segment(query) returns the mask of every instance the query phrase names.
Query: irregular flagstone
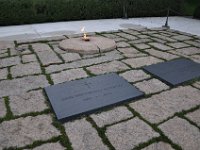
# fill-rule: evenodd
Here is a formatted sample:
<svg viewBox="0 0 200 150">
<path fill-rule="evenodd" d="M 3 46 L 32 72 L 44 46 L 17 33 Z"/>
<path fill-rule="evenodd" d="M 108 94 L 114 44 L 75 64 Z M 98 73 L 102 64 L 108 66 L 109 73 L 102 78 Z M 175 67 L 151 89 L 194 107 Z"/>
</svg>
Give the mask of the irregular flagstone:
<svg viewBox="0 0 200 150">
<path fill-rule="evenodd" d="M 137 31 L 132 30 L 128 29 L 124 29 L 126 30 L 122 30 L 123 32 L 133 35 L 138 35 L 141 34 Z"/>
<path fill-rule="evenodd" d="M 192 85 L 200 89 L 200 80 L 199 82 L 196 82 Z"/>
<path fill-rule="evenodd" d="M 132 35 L 121 32 L 116 34 L 122 37 L 130 40 L 134 40 L 139 39 L 137 37 Z"/>
<path fill-rule="evenodd" d="M 129 82 L 134 82 L 139 81 L 150 78 L 151 76 L 145 73 L 144 71 L 140 70 L 130 70 L 132 71 L 128 71 L 121 74 L 119 75 L 121 76 L 127 80 Z"/>
<path fill-rule="evenodd" d="M 28 75 L 40 74 L 42 73 L 39 63 L 35 62 L 32 63 L 22 64 L 21 64 L 11 67 L 11 73 L 13 77 L 18 77 Z"/>
<path fill-rule="evenodd" d="M 112 61 L 112 62 L 100 64 L 99 65 L 95 65 L 90 67 L 85 68 L 94 74 L 101 74 L 113 72 L 117 72 L 125 70 L 130 69 L 128 66 L 123 63 L 119 61 Z"/>
<path fill-rule="evenodd" d="M 168 42 L 176 42 L 177 40 L 167 37 L 163 35 L 157 34 L 152 34 L 151 36 L 155 37 Z"/>
<path fill-rule="evenodd" d="M 200 55 L 193 55 L 188 58 L 191 59 L 196 62 L 199 63 L 200 63 Z"/>
<path fill-rule="evenodd" d="M 126 42 L 118 42 L 116 43 L 117 47 L 122 48 L 127 47 L 131 47 L 129 46 L 131 45 Z"/>
<path fill-rule="evenodd" d="M 37 44 L 32 44 L 32 47 L 35 52 L 49 51 L 51 51 L 51 47 L 50 49 L 49 45 L 42 43 L 35 43 Z"/>
<path fill-rule="evenodd" d="M 0 99 L 0 118 L 3 118 L 6 114 L 7 111 L 6 108 L 4 101 L 4 99 Z"/>
<path fill-rule="evenodd" d="M 133 68 L 136 68 L 149 65 L 154 64 L 161 62 L 163 62 L 163 61 L 157 58 L 150 56 L 147 57 L 133 58 L 123 60 L 123 62 L 129 65 Z"/>
<path fill-rule="evenodd" d="M 8 53 L 2 53 L 1 55 L 0 53 L 0 58 L 7 57 L 9 56 Z"/>
<path fill-rule="evenodd" d="M 151 139 L 160 135 L 154 131 L 153 130 L 153 129 L 141 120 L 136 117 L 137 118 L 134 118 L 125 122 L 120 123 L 107 128 L 106 133 L 106 135 L 111 143 L 115 148 L 117 150 L 128 150 L 132 149 L 136 146 L 141 143 L 146 142 Z"/>
<path fill-rule="evenodd" d="M 55 85 L 56 84 L 61 83 L 67 81 L 69 81 L 77 79 L 83 78 L 88 76 L 86 72 L 81 68 L 82 69 L 73 69 L 60 72 L 61 73 L 52 74 L 51 77 Z"/>
<path fill-rule="evenodd" d="M 29 76 L 21 78 L 19 78 L 11 80 L 4 80 L 0 82 L 0 97 L 9 96 L 19 94 L 22 92 L 28 91 L 29 90 L 36 89 L 41 87 L 41 88 L 45 87 L 49 85 L 48 81 L 47 81 L 45 76 L 41 75 L 37 76 Z"/>
<path fill-rule="evenodd" d="M 32 142 L 37 141 L 41 140 L 44 141 L 56 136 L 59 136 L 60 134 L 58 130 L 52 125 L 52 121 L 51 116 L 47 115 L 39 115 L 41 116 L 32 117 L 28 116 L 30 117 L 21 118 L 9 121 L 4 121 L 4 122 L 0 124 L 0 148 L 18 147 L 22 147 L 34 143 Z"/>
<path fill-rule="evenodd" d="M 52 51 L 45 51 L 37 52 L 37 54 L 43 66 L 45 66 L 58 63 L 62 63 L 62 61 L 56 54 L 56 53 L 51 50 Z"/>
<path fill-rule="evenodd" d="M 0 69 L 0 80 L 5 79 L 7 79 L 8 72 L 7 68 L 3 69 Z"/>
<path fill-rule="evenodd" d="M 81 67 L 88 66 L 95 64 L 97 64 L 105 62 L 119 59 L 123 58 L 123 56 L 118 53 L 120 52 L 114 51 L 112 52 L 106 53 L 105 56 L 97 57 L 96 58 L 84 59 L 80 60 L 70 63 L 58 65 L 52 65 L 45 68 L 45 69 L 47 73 L 51 73 L 64 70 L 65 69 L 77 68 Z"/>
<path fill-rule="evenodd" d="M 64 62 L 69 62 L 81 59 L 80 55 L 77 53 L 64 53 L 66 54 L 61 54 L 62 58 L 66 61 Z"/>
<path fill-rule="evenodd" d="M 133 117 L 133 115 L 126 107 L 122 106 L 120 107 L 118 107 L 108 111 L 97 114 L 95 114 L 91 115 L 91 117 L 96 123 L 99 127 L 104 127 L 102 126 L 108 125 L 113 123 L 118 122 L 122 120 L 129 119 L 127 118 Z"/>
<path fill-rule="evenodd" d="M 176 51 L 175 52 L 186 55 L 190 55 L 199 54 L 200 53 L 200 49 L 195 47 L 187 47 L 189 48 L 176 49 Z"/>
<path fill-rule="evenodd" d="M 178 42 L 174 43 L 167 43 L 167 45 L 168 45 L 175 48 L 179 48 L 188 47 L 189 45 L 185 43 L 181 42 Z"/>
<path fill-rule="evenodd" d="M 154 42 L 158 42 L 164 44 L 168 42 L 163 40 L 162 40 L 158 38 L 151 38 Z"/>
<path fill-rule="evenodd" d="M 182 35 L 178 35 L 176 36 L 175 36 L 170 37 L 179 41 L 181 41 L 190 40 L 194 38 L 188 36 Z"/>
<path fill-rule="evenodd" d="M 200 41 L 197 42 L 193 41 L 185 41 L 185 43 L 195 46 L 200 48 Z"/>
<path fill-rule="evenodd" d="M 141 50 L 145 49 L 150 48 L 150 46 L 146 44 L 142 43 L 143 44 L 133 44 L 135 47 Z"/>
<path fill-rule="evenodd" d="M 32 112 L 39 112 L 44 110 L 48 108 L 45 102 L 46 101 L 44 96 L 41 90 L 37 91 L 33 91 L 28 93 L 23 93 L 19 95 L 11 96 L 10 97 L 10 105 L 11 111 L 12 111 L 14 115 L 20 115 Z"/>
<path fill-rule="evenodd" d="M 0 68 L 5 67 L 11 66 L 15 65 L 20 64 L 20 60 L 19 56 L 15 56 L 17 57 L 12 57 L 8 58 L 0 59 Z"/>
<path fill-rule="evenodd" d="M 2 49 L 13 48 L 14 47 L 14 43 L 9 41 L 0 41 L 0 51 Z"/>
<path fill-rule="evenodd" d="M 118 35 L 107 33 L 109 34 L 101 34 L 104 36 L 108 38 L 114 39 L 115 38 L 119 38 L 121 36 L 116 36 Z"/>
<path fill-rule="evenodd" d="M 187 118 L 194 122 L 200 127 L 200 109 L 197 110 L 193 112 L 188 113 L 186 116 Z"/>
<path fill-rule="evenodd" d="M 191 86 L 188 86 L 184 87 L 180 87 L 167 91 L 161 93 L 153 96 L 149 98 L 138 101 L 130 104 L 131 107 L 138 112 L 146 119 L 152 123 L 158 123 L 166 119 L 171 116 L 172 116 L 177 112 L 181 112 L 181 111 L 190 109 L 194 107 L 200 103 L 200 98 L 199 100 L 200 94 L 200 90 L 191 87 Z"/>
<path fill-rule="evenodd" d="M 127 43 L 133 44 L 137 44 L 142 43 L 152 42 L 152 40 L 150 39 L 145 38 L 136 40 L 134 40 Z"/>
<path fill-rule="evenodd" d="M 159 43 L 150 43 L 148 44 L 154 47 L 163 51 L 172 50 L 172 48 L 163 44 Z"/>
<path fill-rule="evenodd" d="M 143 150 L 176 150 L 172 148 L 171 145 L 168 144 L 163 142 L 158 142 L 160 143 L 155 143 L 148 146 L 142 149 Z"/>
<path fill-rule="evenodd" d="M 36 56 L 33 54 L 29 55 L 23 55 L 22 58 L 23 63 L 34 62 L 38 61 L 37 60 Z"/>
<path fill-rule="evenodd" d="M 146 94 L 150 94 L 159 92 L 165 90 L 169 89 L 169 86 L 168 86 L 162 82 L 156 79 L 152 79 L 150 80 L 141 82 L 134 84 L 134 85 Z"/>
<path fill-rule="evenodd" d="M 161 58 L 167 60 L 171 60 L 179 57 L 179 56 L 171 54 L 166 52 L 162 52 L 154 49 L 148 49 L 144 51 L 146 52 L 153 56 Z"/>
<path fill-rule="evenodd" d="M 91 124 L 84 119 L 80 119 L 82 120 L 77 120 L 73 122 L 69 122 L 64 124 L 65 129 L 66 133 L 68 136 L 74 150 L 108 150 L 108 149 L 103 143 L 98 135 L 97 131 L 93 128 Z"/>
<path fill-rule="evenodd" d="M 59 142 L 55 143 L 50 143 L 44 144 L 40 146 L 36 147 L 32 149 L 23 149 L 26 150 L 66 150 L 66 148 L 62 146 Z"/>
<path fill-rule="evenodd" d="M 146 54 L 140 52 L 134 48 L 132 47 L 128 47 L 130 48 L 118 48 L 118 50 L 122 53 L 124 53 L 122 54 L 126 57 L 135 57 L 146 56 Z"/>
<path fill-rule="evenodd" d="M 176 117 L 174 118 L 173 118 L 163 124 L 162 123 L 159 127 L 164 133 L 170 139 L 175 143 L 181 146 L 183 150 L 198 150 L 200 146 L 200 133 L 198 128 L 190 124 L 190 123 L 183 119 Z"/>
</svg>

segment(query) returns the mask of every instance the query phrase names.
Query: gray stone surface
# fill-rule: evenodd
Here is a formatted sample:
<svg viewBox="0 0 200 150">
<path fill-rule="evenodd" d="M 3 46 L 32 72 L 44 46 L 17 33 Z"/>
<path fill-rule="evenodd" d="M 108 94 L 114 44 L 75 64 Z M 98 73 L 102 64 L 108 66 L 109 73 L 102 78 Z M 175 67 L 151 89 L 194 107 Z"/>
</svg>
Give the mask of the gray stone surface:
<svg viewBox="0 0 200 150">
<path fill-rule="evenodd" d="M 151 79 L 151 80 L 141 82 L 134 84 L 135 86 L 146 94 L 151 94 L 159 92 L 165 90 L 167 90 L 169 87 L 165 84 L 159 80 L 155 79 Z"/>
<path fill-rule="evenodd" d="M 35 89 L 42 87 L 42 88 L 47 86 L 49 85 L 48 81 L 47 81 L 45 76 L 41 75 L 37 76 L 30 76 L 16 79 L 10 80 L 5 80 L 0 82 L 0 97 L 13 95 L 20 94 L 22 92 L 30 90 Z"/>
<path fill-rule="evenodd" d="M 0 118 L 3 118 L 6 114 L 7 111 L 6 108 L 5 104 L 4 99 L 0 99 Z"/>
<path fill-rule="evenodd" d="M 171 54 L 166 52 L 162 52 L 154 49 L 152 48 L 153 49 L 148 49 L 144 51 L 146 52 L 153 56 L 163 59 L 167 60 L 171 60 L 179 57 L 179 56 Z"/>
<path fill-rule="evenodd" d="M 7 68 L 3 68 L 5 69 L 0 69 L 0 80 L 5 79 L 7 79 L 8 72 Z"/>
<path fill-rule="evenodd" d="M 122 32 L 120 33 L 115 34 L 118 35 L 129 40 L 134 40 L 139 39 L 137 37 L 129 34 L 123 33 Z"/>
<path fill-rule="evenodd" d="M 200 48 L 200 42 L 198 41 L 186 41 L 184 42 L 193 46 L 198 47 Z"/>
<path fill-rule="evenodd" d="M 174 52 L 177 52 L 178 54 L 181 53 L 179 54 L 189 55 L 200 54 L 200 48 L 193 47 L 189 47 L 187 48 L 178 49 Z"/>
<path fill-rule="evenodd" d="M 172 38 L 177 40 L 180 41 L 191 40 L 193 38 L 188 36 L 182 35 L 176 35 L 178 36 L 173 36 Z"/>
<path fill-rule="evenodd" d="M 62 63 L 61 59 L 56 55 L 56 53 L 51 50 L 52 51 L 43 51 L 37 52 L 37 54 L 43 66 L 45 66 L 58 63 Z"/>
<path fill-rule="evenodd" d="M 192 125 L 190 123 L 183 119 L 176 117 L 174 118 L 173 118 L 163 124 L 162 123 L 159 127 L 164 133 L 167 136 L 175 143 L 176 143 L 181 146 L 183 150 L 198 150 L 200 146 L 200 134 L 199 129 Z"/>
<path fill-rule="evenodd" d="M 51 77 L 55 85 L 56 84 L 61 83 L 67 81 L 69 81 L 77 79 L 83 78 L 88 76 L 86 72 L 81 68 L 82 69 L 73 69 L 60 72 L 61 73 L 52 74 Z"/>
<path fill-rule="evenodd" d="M 119 61 L 112 61 L 112 62 L 100 64 L 99 65 L 95 65 L 90 67 L 85 68 L 88 70 L 92 73 L 97 75 L 98 74 L 102 74 L 106 73 L 115 72 L 123 71 L 129 69 L 129 67 L 123 63 Z"/>
<path fill-rule="evenodd" d="M 162 41 L 171 42 L 176 42 L 178 40 L 170 38 L 163 35 L 157 34 L 149 34 L 152 36 L 156 37 L 157 39 L 161 39 Z M 157 33 L 156 31 L 155 33 Z M 155 38 L 154 39 L 155 41 Z"/>
<path fill-rule="evenodd" d="M 146 56 L 146 54 L 142 53 L 134 48 L 132 47 L 128 47 L 130 48 L 118 48 L 118 50 L 122 53 L 124 53 L 122 54 L 126 57 L 137 57 Z"/>
<path fill-rule="evenodd" d="M 91 124 L 84 119 L 80 119 L 82 120 L 77 120 L 73 122 L 69 122 L 64 124 L 65 129 L 74 150 L 108 150 L 108 149 L 103 143 L 101 139 L 98 135 L 97 131 L 93 128 Z"/>
<path fill-rule="evenodd" d="M 12 57 L 8 58 L 0 59 L 0 68 L 5 67 L 11 66 L 15 65 L 20 64 L 20 59 L 17 55 L 16 57 Z"/>
<path fill-rule="evenodd" d="M 19 95 L 11 96 L 10 97 L 10 105 L 11 111 L 12 111 L 14 115 L 20 115 L 32 112 L 39 112 L 44 110 L 48 108 L 45 102 L 46 101 L 44 96 L 41 90 L 37 91 L 33 91 L 28 93 L 23 93 Z"/>
<path fill-rule="evenodd" d="M 141 43 L 152 42 L 152 40 L 150 39 L 144 38 L 142 39 L 134 40 L 127 43 L 133 44 L 137 44 Z"/>
<path fill-rule="evenodd" d="M 165 51 L 173 49 L 172 48 L 163 44 L 159 43 L 150 43 L 148 44 L 160 50 Z"/>
<path fill-rule="evenodd" d="M 158 123 L 168 118 L 168 117 L 173 116 L 176 112 L 180 112 L 183 110 L 187 110 L 192 108 L 199 104 L 200 102 L 199 95 L 200 97 L 200 90 L 195 89 L 190 86 L 185 86 L 187 87 L 180 87 L 167 91 L 161 93 L 153 96 L 149 98 L 138 101 L 130 104 L 131 107 L 141 114 L 144 118 L 153 123 Z"/>
<path fill-rule="evenodd" d="M 55 142 L 57 143 L 47 143 L 40 146 L 36 147 L 32 149 L 25 149 L 28 150 L 66 150 L 66 148 L 62 146 L 59 142 Z"/>
<path fill-rule="evenodd" d="M 200 81 L 196 82 L 192 85 L 200 89 Z"/>
<path fill-rule="evenodd" d="M 23 55 L 22 58 L 23 63 L 34 62 L 38 61 L 37 60 L 36 56 L 33 54 L 29 55 Z"/>
<path fill-rule="evenodd" d="M 96 123 L 99 127 L 103 127 L 103 126 L 107 125 L 123 120 L 127 119 L 131 117 L 133 117 L 133 115 L 126 107 L 122 106 L 121 107 L 117 107 L 111 110 L 103 112 L 96 114 L 91 115 L 92 118 Z"/>
<path fill-rule="evenodd" d="M 155 143 L 148 146 L 142 149 L 143 150 L 175 150 L 171 147 L 172 146 L 168 144 L 163 142 L 157 142 L 159 143 Z"/>
<path fill-rule="evenodd" d="M 35 52 L 49 51 L 51 51 L 51 47 L 50 49 L 49 45 L 41 43 L 35 43 L 37 44 L 32 44 L 32 48 L 33 48 Z"/>
<path fill-rule="evenodd" d="M 116 43 L 118 48 L 120 48 L 131 47 L 129 46 L 131 45 L 126 42 L 118 42 Z"/>
<path fill-rule="evenodd" d="M 146 44 L 142 43 L 140 44 L 134 44 L 135 47 L 141 50 L 143 50 L 149 48 L 150 48 L 150 46 Z"/>
<path fill-rule="evenodd" d="M 65 62 L 69 62 L 81 59 L 80 55 L 76 53 L 64 53 L 66 54 L 61 54 L 61 55 Z"/>
<path fill-rule="evenodd" d="M 154 64 L 161 62 L 163 61 L 159 59 L 151 56 L 149 56 L 147 57 L 133 58 L 123 60 L 123 62 L 129 65 L 133 68 L 136 68 L 149 65 Z"/>
<path fill-rule="evenodd" d="M 136 146 L 141 143 L 146 142 L 151 139 L 160 135 L 154 131 L 153 130 L 152 128 L 138 118 L 134 118 L 125 122 L 120 123 L 107 128 L 106 134 L 109 140 L 116 150 L 128 150 L 132 149 Z"/>
<path fill-rule="evenodd" d="M 9 121 L 4 121 L 4 122 L 0 124 L 0 148 L 5 148 L 18 146 L 16 147 L 22 147 L 26 145 L 31 144 L 35 141 L 39 140 L 43 140 L 44 141 L 56 136 L 59 136 L 60 134 L 58 130 L 51 124 L 52 122 L 52 120 L 50 116 L 46 115 L 39 115 L 41 116 L 31 117 L 21 118 Z"/>
<path fill-rule="evenodd" d="M 200 109 L 197 110 L 193 112 L 188 113 L 186 116 L 187 118 L 194 122 L 200 127 Z"/>
<path fill-rule="evenodd" d="M 14 78 L 17 77 L 19 77 L 27 75 L 41 74 L 42 73 L 39 63 L 35 62 L 31 63 L 23 64 L 21 64 L 11 67 L 11 73 Z"/>
<path fill-rule="evenodd" d="M 128 71 L 121 74 L 119 75 L 121 76 L 127 80 L 129 82 L 135 82 L 150 78 L 150 75 L 146 74 L 144 71 L 140 70 L 130 70 L 132 71 Z"/>
<path fill-rule="evenodd" d="M 178 42 L 174 43 L 168 43 L 166 44 L 174 48 L 182 48 L 190 46 L 189 45 L 185 43 L 181 42 Z"/>
<path fill-rule="evenodd" d="M 14 43 L 9 41 L 2 41 L 1 39 L 0 44 L 0 50 L 3 49 L 11 48 L 14 47 Z"/>
</svg>

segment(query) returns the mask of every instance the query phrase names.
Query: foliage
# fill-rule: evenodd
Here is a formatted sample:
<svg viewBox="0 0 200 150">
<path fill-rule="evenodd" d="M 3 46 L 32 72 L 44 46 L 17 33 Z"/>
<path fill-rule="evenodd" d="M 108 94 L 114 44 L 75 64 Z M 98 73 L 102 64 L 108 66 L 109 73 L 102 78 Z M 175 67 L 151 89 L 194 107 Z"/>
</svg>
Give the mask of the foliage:
<svg viewBox="0 0 200 150">
<path fill-rule="evenodd" d="M 194 13 L 194 18 L 196 18 L 200 19 L 200 4 L 196 9 Z"/>
</svg>

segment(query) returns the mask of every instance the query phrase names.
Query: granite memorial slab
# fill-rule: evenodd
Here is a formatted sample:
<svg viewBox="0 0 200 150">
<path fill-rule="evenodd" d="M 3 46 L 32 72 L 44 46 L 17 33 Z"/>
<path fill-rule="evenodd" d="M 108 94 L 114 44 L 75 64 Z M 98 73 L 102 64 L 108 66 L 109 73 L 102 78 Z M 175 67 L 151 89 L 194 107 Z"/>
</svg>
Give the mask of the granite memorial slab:
<svg viewBox="0 0 200 150">
<path fill-rule="evenodd" d="M 78 117 L 83 114 L 89 114 L 108 106 L 114 105 L 140 97 L 144 95 L 143 93 L 130 84 L 123 78 L 114 73 L 109 73 L 111 74 L 102 75 L 94 77 L 78 80 L 66 82 L 59 84 L 50 86 L 45 88 L 45 91 L 48 97 L 56 116 L 59 121 L 64 122 Z"/>
<path fill-rule="evenodd" d="M 200 77 L 200 64 L 192 61 L 191 60 L 182 58 L 183 59 L 179 59 L 161 63 L 143 67 L 143 69 L 155 76 L 159 78 L 161 80 L 171 85 L 172 86 L 176 86 L 186 82 L 193 79 Z"/>
</svg>

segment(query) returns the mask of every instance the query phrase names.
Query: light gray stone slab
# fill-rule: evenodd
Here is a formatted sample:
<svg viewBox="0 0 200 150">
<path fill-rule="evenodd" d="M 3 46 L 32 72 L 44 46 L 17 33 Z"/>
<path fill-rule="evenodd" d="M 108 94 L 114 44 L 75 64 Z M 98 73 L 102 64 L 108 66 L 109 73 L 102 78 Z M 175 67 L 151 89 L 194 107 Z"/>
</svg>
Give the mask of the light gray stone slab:
<svg viewBox="0 0 200 150">
<path fill-rule="evenodd" d="M 152 123 L 158 123 L 166 119 L 171 116 L 172 116 L 177 112 L 181 112 L 181 111 L 190 109 L 194 107 L 200 103 L 200 98 L 199 100 L 200 95 L 200 91 L 190 86 L 185 86 L 187 87 L 180 87 L 167 91 L 161 93 L 153 96 L 149 98 L 138 101 L 130 104 L 131 107 L 138 112 L 146 119 Z"/>
<path fill-rule="evenodd" d="M 127 80 L 129 82 L 135 82 L 150 78 L 151 76 L 145 73 L 144 71 L 140 70 L 130 70 L 132 71 L 128 71 L 121 74 L 119 75 L 121 76 Z"/>
<path fill-rule="evenodd" d="M 148 49 L 144 51 L 146 52 L 153 56 L 163 59 L 167 60 L 171 60 L 177 58 L 179 58 L 179 56 L 175 55 L 165 52 L 160 51 L 153 49 Z"/>
<path fill-rule="evenodd" d="M 154 42 L 155 43 L 150 43 L 148 44 L 158 49 L 164 51 L 170 50 L 174 49 L 170 47 L 160 43 L 156 43 Z"/>
<path fill-rule="evenodd" d="M 117 35 L 118 35 L 129 40 L 134 40 L 139 39 L 137 37 L 132 35 L 121 32 L 116 34 Z"/>
<path fill-rule="evenodd" d="M 127 43 L 134 44 L 144 43 L 151 42 L 153 41 L 151 39 L 143 38 L 142 39 L 134 40 Z"/>
<path fill-rule="evenodd" d="M 17 77 L 19 77 L 27 75 L 41 74 L 42 73 L 39 63 L 35 62 L 31 63 L 23 64 L 21 64 L 11 67 L 11 73 L 14 78 Z"/>
<path fill-rule="evenodd" d="M 169 86 L 168 86 L 159 80 L 155 79 L 151 79 L 151 80 L 141 82 L 134 84 L 135 86 L 146 94 L 151 94 L 159 92 L 165 90 L 169 89 Z"/>
<path fill-rule="evenodd" d="M 155 143 L 148 146 L 142 149 L 143 150 L 175 150 L 171 147 L 172 146 L 168 144 L 163 142 L 157 142 L 159 143 Z"/>
<path fill-rule="evenodd" d="M 65 130 L 68 136 L 74 150 L 98 150 L 108 150 L 107 146 L 105 146 L 101 140 L 101 139 L 98 135 L 97 131 L 94 129 L 90 123 L 85 120 L 87 119 L 80 119 L 82 120 L 77 120 L 73 122 L 69 122 L 64 124 Z"/>
<path fill-rule="evenodd" d="M 19 95 L 11 96 L 10 97 L 10 105 L 11 111 L 12 111 L 14 115 L 20 115 L 32 112 L 40 112 L 48 108 L 45 102 L 46 101 L 44 96 L 41 90 L 37 91 L 33 91 L 28 93 L 23 93 Z"/>
<path fill-rule="evenodd" d="M 112 61 L 112 62 L 100 64 L 99 65 L 95 65 L 90 67 L 85 68 L 94 74 L 99 75 L 97 74 L 102 74 L 106 73 L 115 72 L 123 71 L 131 68 L 128 67 L 128 66 L 123 63 L 119 61 Z"/>
<path fill-rule="evenodd" d="M 128 150 L 132 149 L 139 144 L 147 141 L 155 137 L 157 137 L 160 135 L 154 131 L 153 130 L 153 129 L 141 120 L 137 118 L 134 118 L 125 122 L 120 123 L 107 128 L 106 133 L 106 135 L 111 143 L 115 148 L 117 150 Z"/>
<path fill-rule="evenodd" d="M 194 122 L 200 127 L 200 109 L 197 110 L 193 112 L 188 113 L 186 116 L 187 118 Z"/>
<path fill-rule="evenodd" d="M 157 58 L 150 56 L 147 57 L 133 58 L 123 60 L 123 62 L 129 65 L 133 68 L 136 68 L 149 65 L 154 64 L 161 62 L 163 62 L 163 61 Z"/>
<path fill-rule="evenodd" d="M 8 72 L 7 68 L 3 68 L 5 69 L 0 69 L 0 80 L 7 79 Z"/>
<path fill-rule="evenodd" d="M 132 55 L 140 53 L 138 50 L 132 47 L 128 47 L 130 48 L 118 48 L 119 51 L 123 53 L 128 55 L 128 54 Z"/>
<path fill-rule="evenodd" d="M 18 146 L 16 147 L 22 147 L 26 145 L 31 144 L 35 141 L 39 141 L 40 140 L 44 141 L 53 138 L 51 137 L 59 136 L 60 134 L 58 130 L 52 125 L 52 120 L 50 116 L 46 115 L 42 115 L 34 117 L 29 117 L 21 118 L 9 121 L 4 121 L 4 122 L 0 124 L 0 144 L 1 142 L 0 148 L 5 148 Z"/>
<path fill-rule="evenodd" d="M 20 59 L 17 55 L 16 57 L 12 57 L 8 58 L 0 59 L 0 68 L 5 67 L 11 66 L 15 65 L 20 64 Z"/>
<path fill-rule="evenodd" d="M 4 99 L 0 99 L 0 118 L 3 118 L 6 114 L 7 111 L 6 108 L 5 104 Z"/>
<path fill-rule="evenodd" d="M 196 82 L 192 85 L 200 89 L 200 81 Z"/>
<path fill-rule="evenodd" d="M 178 42 L 174 43 L 168 43 L 166 44 L 174 48 L 182 48 L 190 46 L 189 45 L 185 43 L 181 42 Z"/>
<path fill-rule="evenodd" d="M 167 41 L 159 39 L 160 38 L 150 38 L 155 42 L 162 43 L 163 44 L 167 43 Z"/>
<path fill-rule="evenodd" d="M 170 38 L 166 36 L 158 34 L 153 34 L 150 36 L 153 36 L 160 39 L 164 41 L 171 42 L 176 42 L 178 40 Z"/>
<path fill-rule="evenodd" d="M 22 58 L 23 63 L 34 62 L 38 61 L 37 60 L 36 56 L 33 54 L 29 55 L 23 55 Z"/>
<path fill-rule="evenodd" d="M 132 30 L 128 29 L 124 29 L 126 30 L 122 30 L 123 32 L 133 35 L 139 35 L 142 34 L 137 31 Z"/>
<path fill-rule="evenodd" d="M 36 44 L 32 44 L 32 47 L 35 52 L 49 51 L 51 51 L 51 49 L 48 44 L 40 43 L 34 43 Z"/>
<path fill-rule="evenodd" d="M 182 54 L 186 55 L 190 55 L 199 54 L 200 52 L 200 48 L 192 47 L 187 47 L 189 48 L 176 49 L 176 52 Z"/>
<path fill-rule="evenodd" d="M 64 82 L 73 80 L 83 78 L 88 76 L 86 72 L 81 68 L 79 69 L 73 69 L 60 72 L 61 73 L 52 74 L 51 77 L 55 85 L 56 84 Z"/>
<path fill-rule="evenodd" d="M 9 56 L 8 53 L 2 53 L 1 55 L 0 53 L 0 58 L 7 57 Z"/>
<path fill-rule="evenodd" d="M 146 44 L 142 43 L 140 44 L 134 44 L 135 47 L 141 50 L 147 49 L 151 47 L 150 46 Z"/>
<path fill-rule="evenodd" d="M 200 48 L 200 41 L 186 41 L 184 42 L 193 46 L 198 47 Z"/>
<path fill-rule="evenodd" d="M 183 150 L 198 150 L 200 146 L 200 134 L 199 129 L 192 125 L 190 123 L 183 119 L 176 117 L 172 119 L 171 119 L 163 124 L 162 123 L 159 127 L 164 133 L 170 139 L 175 143 L 176 143 L 181 146 Z"/>
<path fill-rule="evenodd" d="M 55 142 L 57 143 L 47 143 L 40 146 L 36 147 L 32 149 L 24 149 L 27 150 L 66 150 L 66 148 L 62 146 L 59 142 Z"/>
<path fill-rule="evenodd" d="M 69 62 L 81 59 L 80 55 L 77 53 L 64 53 L 66 54 L 61 54 L 62 58 L 66 61 L 64 62 Z"/>
<path fill-rule="evenodd" d="M 125 42 L 121 41 L 123 42 L 118 42 L 116 43 L 118 48 L 120 48 L 131 47 L 129 46 L 131 45 L 126 42 Z"/>
<path fill-rule="evenodd" d="M 0 97 L 7 96 L 9 96 L 19 94 L 22 92 L 28 91 L 29 90 L 36 89 L 41 87 L 42 88 L 48 86 L 49 84 L 45 76 L 41 75 L 37 76 L 29 76 L 21 78 L 19 78 L 11 80 L 4 80 L 0 82 Z"/>
<path fill-rule="evenodd" d="M 176 40 L 181 41 L 190 40 L 194 38 L 188 36 L 182 35 L 176 35 L 178 36 L 174 36 L 170 37 Z"/>
<path fill-rule="evenodd" d="M 118 122 L 122 120 L 129 119 L 127 118 L 133 117 L 133 115 L 126 107 L 122 106 L 121 107 L 117 107 L 111 110 L 97 114 L 95 114 L 91 115 L 91 117 L 96 123 L 99 127 L 104 127 L 102 126 L 108 125 L 113 123 Z"/>
<path fill-rule="evenodd" d="M 13 48 L 14 47 L 14 43 L 10 41 L 0 41 L 0 51 L 2 49 Z"/>
<path fill-rule="evenodd" d="M 43 66 L 45 66 L 58 63 L 62 63 L 62 61 L 56 54 L 56 53 L 51 50 L 52 51 L 43 51 L 37 52 L 37 54 Z"/>
<path fill-rule="evenodd" d="M 117 38 L 121 37 L 114 34 L 106 33 L 108 34 L 101 34 L 104 36 L 108 38 L 114 39 Z"/>
</svg>

